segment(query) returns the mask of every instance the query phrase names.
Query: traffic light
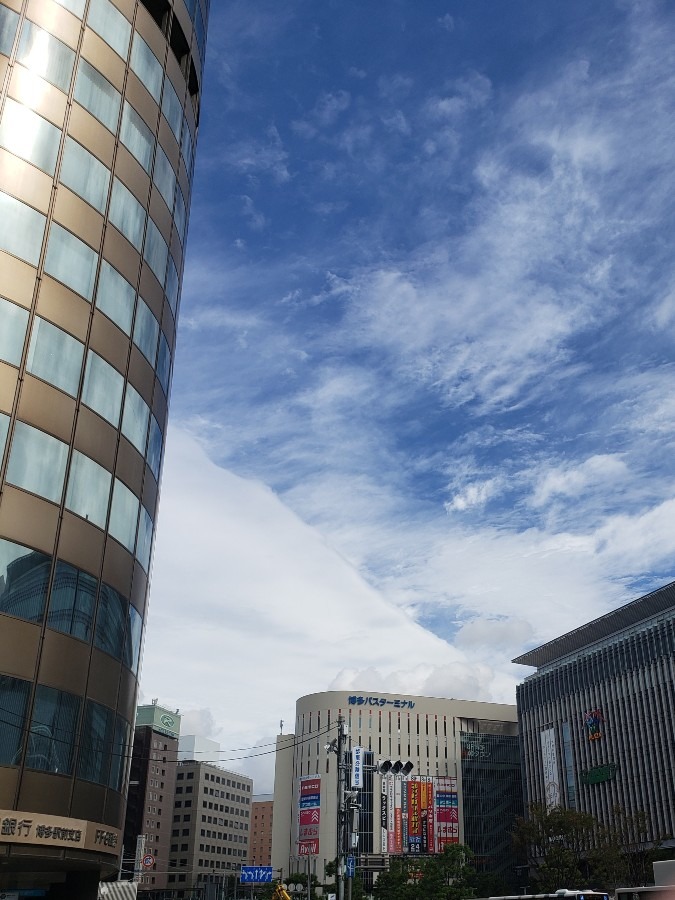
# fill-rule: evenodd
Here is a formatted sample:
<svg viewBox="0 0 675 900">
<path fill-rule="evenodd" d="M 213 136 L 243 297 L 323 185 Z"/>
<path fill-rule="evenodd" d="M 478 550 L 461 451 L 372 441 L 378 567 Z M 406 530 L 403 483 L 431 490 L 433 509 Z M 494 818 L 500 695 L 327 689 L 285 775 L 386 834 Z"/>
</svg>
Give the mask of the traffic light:
<svg viewBox="0 0 675 900">
<path fill-rule="evenodd" d="M 376 767 L 377 772 L 382 775 L 390 774 L 408 776 L 412 771 L 415 765 L 409 760 L 404 763 L 400 760 L 387 760 L 380 760 Z"/>
</svg>

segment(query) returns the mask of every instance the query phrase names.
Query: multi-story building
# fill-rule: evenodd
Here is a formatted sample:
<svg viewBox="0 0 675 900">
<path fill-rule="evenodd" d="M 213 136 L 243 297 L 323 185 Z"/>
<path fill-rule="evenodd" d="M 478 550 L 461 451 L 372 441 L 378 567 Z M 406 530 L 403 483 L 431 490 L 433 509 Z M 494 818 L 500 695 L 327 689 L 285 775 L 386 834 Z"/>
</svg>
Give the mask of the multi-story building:
<svg viewBox="0 0 675 900">
<path fill-rule="evenodd" d="M 517 688 L 517 704 L 521 733 L 526 799 L 530 803 L 576 809 L 590 813 L 607 826 L 615 823 L 615 806 L 632 816 L 644 811 L 649 822 L 648 833 L 636 836 L 637 843 L 675 834 L 675 736 L 675 583 L 671 583 L 518 657 L 514 662 L 538 668 Z"/>
<path fill-rule="evenodd" d="M 224 884 L 229 876 L 237 876 L 248 856 L 253 784 L 251 779 L 240 774 L 227 771 L 214 763 L 194 760 L 180 760 L 177 769 L 169 864 L 168 887 L 177 889 L 178 896 L 194 887 L 212 884 Z"/>
<path fill-rule="evenodd" d="M 254 866 L 271 866 L 272 855 L 273 796 L 268 795 L 262 795 L 253 798 L 251 813 L 251 827 L 250 831 L 248 863 Z"/>
<path fill-rule="evenodd" d="M 508 876 L 512 867 L 510 827 L 523 810 L 516 714 L 515 706 L 472 701 L 389 694 L 333 691 L 306 696 L 297 700 L 295 734 L 278 736 L 275 777 L 272 865 L 283 872 L 306 871 L 303 857 L 311 857 L 313 870 L 321 880 L 326 863 L 337 857 L 337 825 L 338 757 L 334 752 L 338 718 L 343 717 L 347 731 L 346 788 L 358 781 L 355 803 L 358 809 L 358 869 L 382 866 L 391 855 L 439 852 L 448 843 L 467 843 L 476 855 L 482 869 Z M 379 774 L 378 763 L 387 762 L 409 764 L 400 774 Z"/>
<path fill-rule="evenodd" d="M 137 707 L 123 843 L 124 849 L 123 878 L 130 878 L 140 858 L 152 859 L 151 863 L 142 867 L 142 872 L 139 876 L 139 888 L 159 889 L 167 887 L 170 839 L 171 835 L 180 721 L 179 713 L 160 706 L 154 700 L 152 704 Z"/>
<path fill-rule="evenodd" d="M 0 697 L 4 718 L 0 745 L 0 891 L 49 890 L 49 897 L 95 897 L 99 878 L 114 876 L 118 868 L 139 663 L 158 495 L 199 109 L 208 0 L 0 0 Z"/>
</svg>

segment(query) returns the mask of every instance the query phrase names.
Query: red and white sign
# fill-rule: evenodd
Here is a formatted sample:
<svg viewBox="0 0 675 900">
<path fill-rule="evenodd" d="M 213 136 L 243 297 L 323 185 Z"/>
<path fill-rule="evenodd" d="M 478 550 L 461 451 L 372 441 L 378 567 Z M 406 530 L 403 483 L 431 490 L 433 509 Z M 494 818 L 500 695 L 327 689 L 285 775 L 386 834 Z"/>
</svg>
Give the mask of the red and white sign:
<svg viewBox="0 0 675 900">
<path fill-rule="evenodd" d="M 142 863 L 143 867 L 147 868 L 151 868 L 155 862 L 155 857 L 151 854 L 145 854 L 142 859 Z"/>
<path fill-rule="evenodd" d="M 319 849 L 319 839 L 321 788 L 320 775 L 300 777 L 298 792 L 298 856 L 309 856 L 318 855 Z"/>
</svg>

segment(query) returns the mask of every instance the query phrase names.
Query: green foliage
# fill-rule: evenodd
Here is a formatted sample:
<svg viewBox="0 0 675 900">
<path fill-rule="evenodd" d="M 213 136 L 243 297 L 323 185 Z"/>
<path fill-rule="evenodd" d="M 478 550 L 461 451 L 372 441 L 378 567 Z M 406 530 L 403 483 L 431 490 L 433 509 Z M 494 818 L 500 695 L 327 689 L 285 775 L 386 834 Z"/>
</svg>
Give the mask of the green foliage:
<svg viewBox="0 0 675 900">
<path fill-rule="evenodd" d="M 407 857 L 392 859 L 389 870 L 380 874 L 373 890 L 375 900 L 459 900 L 476 896 L 471 881 L 475 874 L 471 862 L 473 855 L 470 849 L 463 845 L 447 845 L 442 853 L 426 857 Z"/>
</svg>

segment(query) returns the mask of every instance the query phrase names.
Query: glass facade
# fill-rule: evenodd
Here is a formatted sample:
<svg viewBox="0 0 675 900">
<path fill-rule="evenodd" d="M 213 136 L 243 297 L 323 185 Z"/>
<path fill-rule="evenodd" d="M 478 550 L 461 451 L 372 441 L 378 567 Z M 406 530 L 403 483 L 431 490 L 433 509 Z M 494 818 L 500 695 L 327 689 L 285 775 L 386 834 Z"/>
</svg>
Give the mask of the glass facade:
<svg viewBox="0 0 675 900">
<path fill-rule="evenodd" d="M 74 869 L 97 868 L 97 882 L 117 872 L 132 722 L 135 708 L 156 517 L 198 121 L 207 8 L 201 0 L 108 0 L 32 0 L 28 5 L 0 0 L 0 151 L 21 169 L 22 177 L 0 189 L 0 359 L 4 385 L 0 397 L 0 696 L 4 724 L 0 736 L 0 810 L 16 810 L 18 821 L 40 814 L 91 824 L 90 834 L 105 833 L 111 843 L 81 845 L 59 838 L 49 864 L 35 864 L 34 883 L 20 886 L 48 892 L 50 872 L 59 871 L 65 896 L 82 897 L 68 862 L 82 855 Z M 25 840 L 22 835 L 3 857 L 0 890 L 13 889 L 12 873 L 25 867 Z"/>
</svg>

